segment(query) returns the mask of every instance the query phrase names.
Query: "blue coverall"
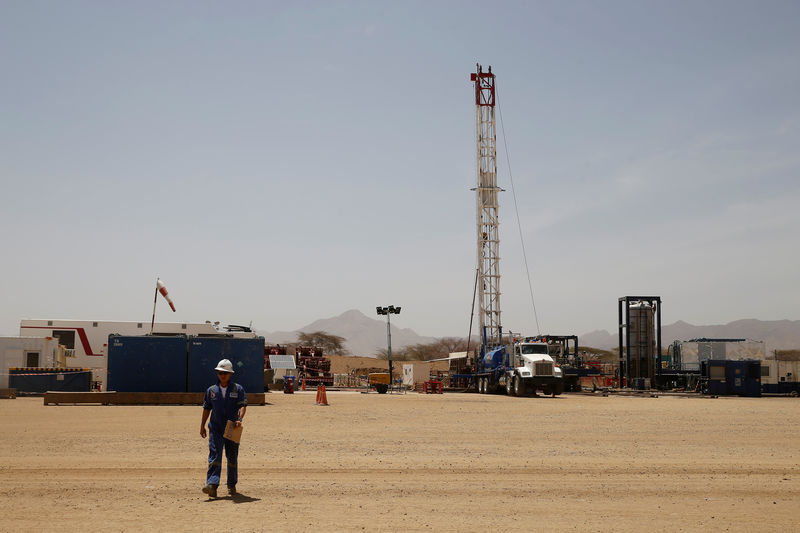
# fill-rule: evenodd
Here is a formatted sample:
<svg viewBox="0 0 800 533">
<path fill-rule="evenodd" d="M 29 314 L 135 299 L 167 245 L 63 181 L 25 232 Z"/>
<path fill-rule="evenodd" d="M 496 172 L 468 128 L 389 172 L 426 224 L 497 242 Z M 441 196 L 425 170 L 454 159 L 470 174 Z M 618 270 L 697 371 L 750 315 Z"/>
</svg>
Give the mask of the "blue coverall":
<svg viewBox="0 0 800 533">
<path fill-rule="evenodd" d="M 203 409 L 212 411 L 209 420 L 208 428 L 209 450 L 207 481 L 207 485 L 220 485 L 223 447 L 225 452 L 227 463 L 227 486 L 236 486 L 238 478 L 237 460 L 238 456 L 239 444 L 223 437 L 227 421 L 237 421 L 239 408 L 247 405 L 245 392 L 242 386 L 231 381 L 227 388 L 227 393 L 223 399 L 219 383 L 208 388 L 205 394 Z"/>
</svg>

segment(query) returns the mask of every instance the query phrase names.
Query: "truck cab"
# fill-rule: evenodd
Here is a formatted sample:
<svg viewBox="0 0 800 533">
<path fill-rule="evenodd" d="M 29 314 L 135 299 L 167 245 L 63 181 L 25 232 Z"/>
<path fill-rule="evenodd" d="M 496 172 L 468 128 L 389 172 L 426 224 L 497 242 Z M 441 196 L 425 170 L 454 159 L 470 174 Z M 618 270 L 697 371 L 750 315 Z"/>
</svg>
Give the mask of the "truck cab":
<svg viewBox="0 0 800 533">
<path fill-rule="evenodd" d="M 551 346 L 543 342 L 525 340 L 513 344 L 511 367 L 509 374 L 506 378 L 506 392 L 510 395 L 522 395 L 540 390 L 547 395 L 555 395 L 563 393 L 563 374 L 550 353 Z"/>
</svg>

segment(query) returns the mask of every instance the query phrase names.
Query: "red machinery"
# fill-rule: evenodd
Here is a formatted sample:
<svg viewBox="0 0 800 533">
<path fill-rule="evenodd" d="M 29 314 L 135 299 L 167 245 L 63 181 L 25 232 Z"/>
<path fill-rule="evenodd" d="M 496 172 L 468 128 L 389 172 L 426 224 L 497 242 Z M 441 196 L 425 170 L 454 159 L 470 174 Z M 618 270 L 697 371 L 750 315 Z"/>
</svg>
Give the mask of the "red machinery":
<svg viewBox="0 0 800 533">
<path fill-rule="evenodd" d="M 323 385 L 328 387 L 333 386 L 334 379 L 333 375 L 330 371 L 331 367 L 331 361 L 323 356 L 322 349 L 317 347 L 299 346 L 296 349 L 296 364 L 298 372 L 298 381 L 301 383 L 305 382 L 306 386 L 314 386 Z"/>
</svg>

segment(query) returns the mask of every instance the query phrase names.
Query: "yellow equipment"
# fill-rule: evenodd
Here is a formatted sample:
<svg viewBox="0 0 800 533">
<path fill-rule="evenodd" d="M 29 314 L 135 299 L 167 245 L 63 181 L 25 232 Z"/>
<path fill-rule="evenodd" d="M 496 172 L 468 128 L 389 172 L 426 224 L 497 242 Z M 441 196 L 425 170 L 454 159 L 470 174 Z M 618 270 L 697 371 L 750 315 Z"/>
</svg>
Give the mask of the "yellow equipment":
<svg viewBox="0 0 800 533">
<path fill-rule="evenodd" d="M 388 390 L 390 383 L 390 377 L 389 373 L 370 373 L 368 376 L 368 382 L 371 387 L 375 387 L 376 391 L 381 394 L 385 394 Z"/>
</svg>

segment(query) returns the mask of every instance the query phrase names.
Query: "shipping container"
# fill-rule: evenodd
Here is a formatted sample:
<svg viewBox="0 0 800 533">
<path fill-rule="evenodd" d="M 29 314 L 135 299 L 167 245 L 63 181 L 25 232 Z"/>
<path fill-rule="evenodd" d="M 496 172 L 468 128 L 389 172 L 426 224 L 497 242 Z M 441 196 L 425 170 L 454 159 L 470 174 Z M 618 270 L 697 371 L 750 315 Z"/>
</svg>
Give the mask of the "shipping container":
<svg viewBox="0 0 800 533">
<path fill-rule="evenodd" d="M 187 392 L 187 339 L 186 335 L 164 336 L 129 336 L 109 335 L 108 340 L 108 390 L 120 392 Z"/>
<path fill-rule="evenodd" d="M 38 368 L 9 368 L 9 387 L 16 389 L 20 393 L 44 393 L 50 391 L 75 392 L 90 392 L 91 375 L 91 369 Z"/>
<path fill-rule="evenodd" d="M 46 336 L 58 338 L 67 351 L 67 365 L 73 367 L 82 367 L 91 368 L 93 372 L 93 380 L 101 382 L 103 389 L 108 390 L 107 365 L 108 346 L 107 342 L 110 335 L 131 336 L 143 336 L 149 333 L 151 329 L 150 317 L 145 321 L 138 322 L 94 320 L 48 319 L 24 319 L 20 321 L 20 336 Z M 248 326 L 224 325 L 207 321 L 203 323 L 185 323 L 155 322 L 152 334 L 158 336 L 173 336 L 177 335 L 196 336 L 218 336 L 222 334 L 233 337 L 242 337 L 253 338 L 257 336 Z M 38 366 L 46 366 L 41 361 Z"/>
<path fill-rule="evenodd" d="M 190 337 L 188 344 L 188 392 L 203 392 L 210 386 L 217 382 L 217 378 L 215 368 L 220 360 L 228 359 L 232 362 L 234 371 L 232 381 L 241 385 L 246 392 L 260 393 L 264 391 L 264 356 L 265 342 L 263 337 L 249 338 L 214 337 Z"/>
</svg>

